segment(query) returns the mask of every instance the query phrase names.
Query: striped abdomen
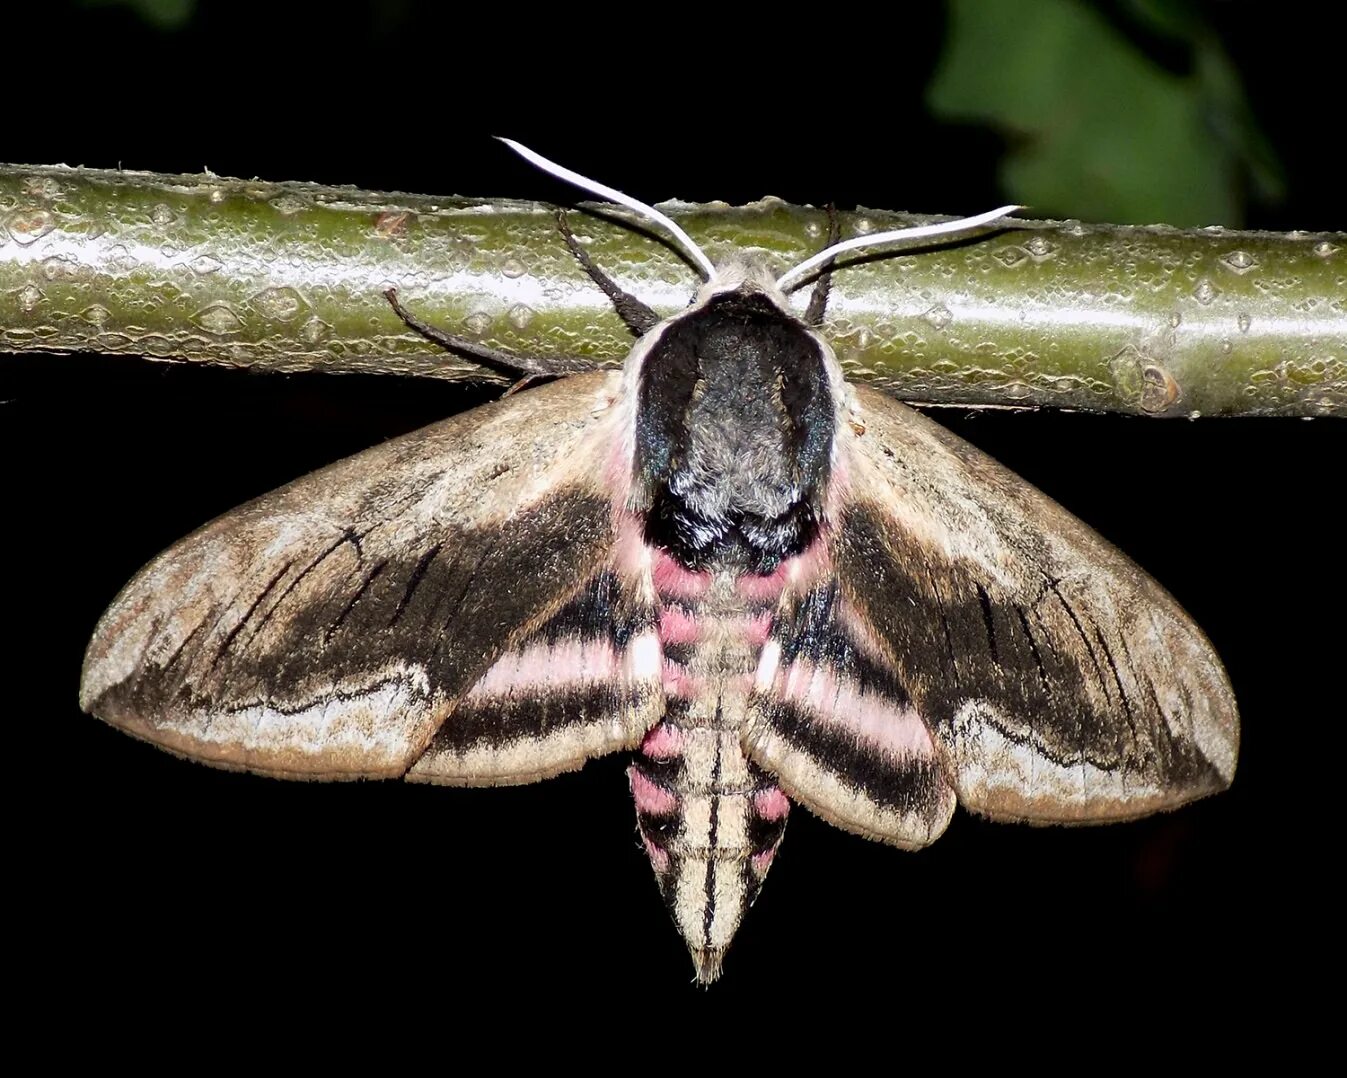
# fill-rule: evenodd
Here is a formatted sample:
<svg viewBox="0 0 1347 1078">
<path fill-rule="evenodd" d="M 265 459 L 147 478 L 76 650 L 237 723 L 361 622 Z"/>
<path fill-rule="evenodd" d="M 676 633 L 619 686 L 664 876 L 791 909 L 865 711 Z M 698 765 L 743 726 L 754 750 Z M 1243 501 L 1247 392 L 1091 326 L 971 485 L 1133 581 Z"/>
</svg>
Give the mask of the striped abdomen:
<svg viewBox="0 0 1347 1078">
<path fill-rule="evenodd" d="M 761 601 L 742 596 L 729 574 L 689 573 L 657 557 L 656 586 L 659 597 L 659 631 L 665 659 L 664 681 L 666 708 L 662 721 L 648 734 L 629 772 L 641 836 L 672 914 L 691 951 L 700 981 L 709 982 L 719 975 L 721 957 L 765 877 L 784 829 L 790 803 L 771 777 L 747 760 L 741 745 L 748 695 L 770 624 L 770 610 Z"/>
</svg>

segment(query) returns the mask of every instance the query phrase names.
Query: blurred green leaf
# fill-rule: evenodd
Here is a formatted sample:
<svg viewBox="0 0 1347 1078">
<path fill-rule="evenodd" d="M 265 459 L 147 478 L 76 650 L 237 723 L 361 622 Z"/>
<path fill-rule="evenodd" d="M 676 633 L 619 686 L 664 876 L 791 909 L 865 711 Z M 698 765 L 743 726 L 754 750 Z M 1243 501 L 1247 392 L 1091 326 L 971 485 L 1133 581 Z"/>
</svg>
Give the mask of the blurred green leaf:
<svg viewBox="0 0 1347 1078">
<path fill-rule="evenodd" d="M 1006 194 L 1043 214 L 1126 223 L 1165 222 L 1179 226 L 1238 225 L 1242 217 L 1243 179 L 1250 172 L 1264 195 L 1275 195 L 1281 183 L 1275 159 L 1253 123 L 1237 73 L 1214 35 L 1183 0 L 1132 0 L 1127 10 L 1149 32 L 1177 39 L 1193 51 L 1192 73 L 1178 76 L 1155 63 L 1102 15 L 1075 0 L 951 0 L 948 44 L 928 93 L 933 112 L 947 119 L 988 123 L 1008 134 L 1011 146 L 1001 168 Z"/>
<path fill-rule="evenodd" d="M 84 5 L 91 8 L 97 7 L 122 6 L 133 9 L 144 21 L 164 30 L 178 29 L 190 22 L 196 8 L 195 0 L 83 0 Z"/>
</svg>

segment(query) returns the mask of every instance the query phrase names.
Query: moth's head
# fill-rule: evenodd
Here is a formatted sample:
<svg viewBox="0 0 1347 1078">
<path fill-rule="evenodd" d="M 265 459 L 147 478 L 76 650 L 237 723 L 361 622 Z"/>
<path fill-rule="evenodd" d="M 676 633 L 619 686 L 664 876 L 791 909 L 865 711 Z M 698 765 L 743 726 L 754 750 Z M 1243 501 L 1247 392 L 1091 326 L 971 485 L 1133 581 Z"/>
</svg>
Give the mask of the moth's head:
<svg viewBox="0 0 1347 1078">
<path fill-rule="evenodd" d="M 784 311 L 788 310 L 787 296 L 777 285 L 774 269 L 765 253 L 753 250 L 739 250 L 715 263 L 713 273 L 699 288 L 691 306 L 696 307 L 704 305 L 715 297 L 730 293 L 739 293 L 746 296 L 759 296 Z"/>
</svg>

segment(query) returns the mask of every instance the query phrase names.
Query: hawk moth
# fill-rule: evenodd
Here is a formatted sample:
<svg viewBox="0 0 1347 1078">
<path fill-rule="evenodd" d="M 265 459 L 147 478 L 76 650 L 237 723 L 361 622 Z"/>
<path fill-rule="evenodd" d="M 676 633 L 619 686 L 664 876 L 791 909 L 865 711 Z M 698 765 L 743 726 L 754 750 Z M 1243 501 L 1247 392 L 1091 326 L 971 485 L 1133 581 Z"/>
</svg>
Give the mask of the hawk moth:
<svg viewBox="0 0 1347 1078">
<path fill-rule="evenodd" d="M 665 320 L 607 280 L 567 230 L 566 241 L 639 337 L 621 371 L 576 374 L 508 397 L 337 463 L 231 512 L 158 556 L 112 602 L 87 650 L 81 706 L 131 734 L 206 764 L 295 779 L 391 778 L 468 786 L 537 781 L 613 751 L 635 751 L 628 773 L 642 842 L 702 982 L 717 978 L 725 951 L 772 864 L 793 802 L 863 836 L 912 850 L 935 841 L 959 804 L 993 818 L 1046 824 L 1121 820 L 1176 806 L 1230 784 L 1239 731 L 1230 686 L 1209 642 L 1161 587 L 1077 520 L 977 450 L 880 392 L 848 382 L 818 326 L 827 300 L 825 272 L 802 319 L 787 305 L 786 292 L 840 252 L 893 239 L 965 230 L 999 219 L 1010 207 L 966 221 L 838 243 L 779 277 L 750 251 L 715 264 L 661 213 L 520 150 L 537 163 L 668 228 L 707 279 L 689 308 Z M 491 363 L 504 358 L 423 325 L 389 298 L 413 328 Z"/>
</svg>

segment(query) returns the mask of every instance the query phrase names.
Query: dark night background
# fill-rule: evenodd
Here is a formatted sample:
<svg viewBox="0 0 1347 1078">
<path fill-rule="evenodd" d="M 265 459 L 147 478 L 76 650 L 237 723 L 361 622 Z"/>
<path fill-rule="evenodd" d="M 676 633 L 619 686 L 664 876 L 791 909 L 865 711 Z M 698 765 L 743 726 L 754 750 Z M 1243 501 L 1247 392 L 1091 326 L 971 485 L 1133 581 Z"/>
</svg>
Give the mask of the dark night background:
<svg viewBox="0 0 1347 1078">
<path fill-rule="evenodd" d="M 20 846 L 32 853 L 20 884 L 45 961 L 30 985 L 82 1012 L 155 1015 L 155 1026 L 213 1035 L 297 1022 L 330 1044 L 374 1038 L 378 1022 L 397 1046 L 462 1019 L 465 993 L 487 1012 L 590 1011 L 582 1045 L 632 1000 L 674 1045 L 680 1026 L 762 1000 L 804 1017 L 823 999 L 882 1009 L 884 1037 L 950 1016 L 1033 1015 L 1013 1051 L 1037 1056 L 1065 1023 L 1136 1043 L 1210 1005 L 1287 1002 L 1336 893 L 1326 877 L 1341 756 L 1343 424 L 1327 420 L 1156 421 L 1087 415 L 938 412 L 936 417 L 1055 497 L 1161 580 L 1211 636 L 1233 679 L 1245 735 L 1234 790 L 1167 816 L 1104 829 L 1044 830 L 990 824 L 960 812 L 942 841 L 917 856 L 861 841 L 796 810 L 772 875 L 730 953 L 723 982 L 702 994 L 639 848 L 620 758 L 531 788 L 456 791 L 394 784 L 304 785 L 215 772 L 148 749 L 77 711 L 81 651 L 101 610 L 142 563 L 204 521 L 307 470 L 490 397 L 455 385 L 370 377 L 261 376 L 117 359 L 1 356 L 0 437 L 27 493 L 11 503 L 9 571 L 42 593 L 11 674 L 24 698 L 11 712 L 30 748 Z M 203 1 L 180 29 L 156 27 L 125 6 L 47 5 L 47 46 L 6 70 L 16 92 L 0 153 L 10 160 L 350 183 L 373 189 L 566 200 L 573 196 L 485 138 L 505 133 L 640 198 L 745 201 L 756 197 L 971 214 L 1001 201 L 997 162 L 1014 137 L 981 125 L 934 120 L 922 103 L 947 31 L 943 4 L 907 4 L 893 26 L 836 9 L 705 24 L 671 8 L 659 32 L 619 9 L 570 10 L 565 17 L 427 3 L 293 5 Z M 1248 228 L 1343 228 L 1341 167 L 1327 164 L 1329 125 L 1342 123 L 1339 41 L 1307 4 L 1191 4 L 1232 59 L 1283 178 L 1279 199 L 1232 171 Z M 1118 32 L 1171 74 L 1188 70 L 1189 49 L 1134 19 L 1132 4 L 1099 4 Z"/>
</svg>

